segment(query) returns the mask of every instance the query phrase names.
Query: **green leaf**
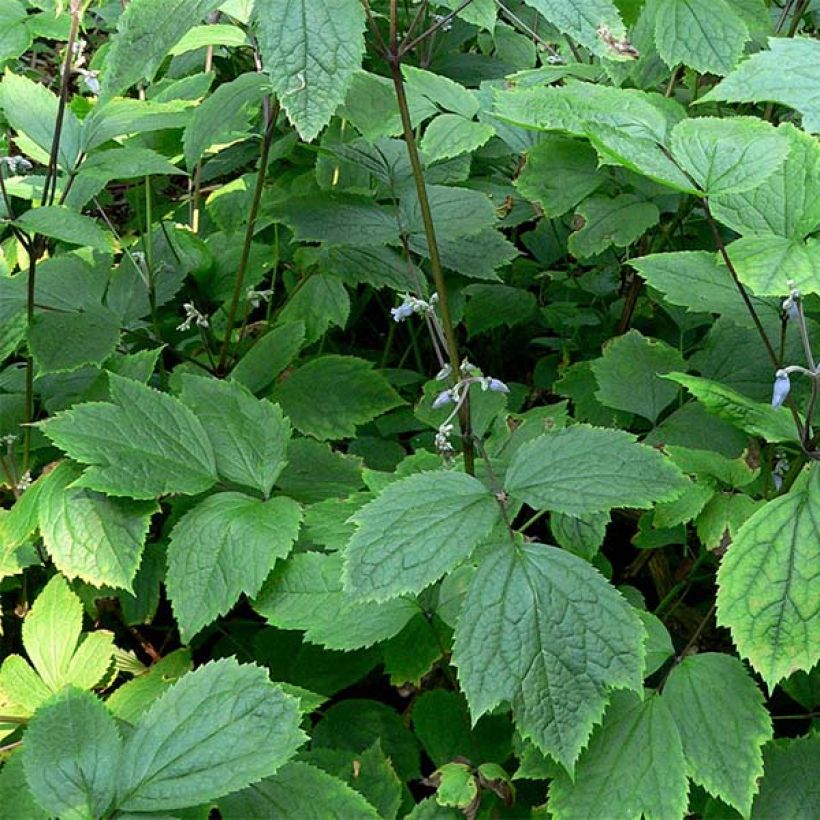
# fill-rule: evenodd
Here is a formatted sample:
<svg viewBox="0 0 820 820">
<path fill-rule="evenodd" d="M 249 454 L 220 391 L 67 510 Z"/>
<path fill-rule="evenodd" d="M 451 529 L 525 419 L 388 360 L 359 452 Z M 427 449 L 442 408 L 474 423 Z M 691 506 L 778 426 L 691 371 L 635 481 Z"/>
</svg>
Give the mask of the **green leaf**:
<svg viewBox="0 0 820 820">
<path fill-rule="evenodd" d="M 518 545 L 502 544 L 485 556 L 469 588 L 456 629 L 453 660 L 474 721 L 502 702 L 510 702 L 519 732 L 571 771 L 593 728 L 604 712 L 609 687 L 641 689 L 643 665 L 643 627 L 630 606 L 588 562 L 561 550 L 535 543 Z"/>
<path fill-rule="evenodd" d="M 117 776 L 117 808 L 122 812 L 162 812 L 207 803 L 273 774 L 292 756 L 305 737 L 299 727 L 298 701 L 270 683 L 265 670 L 252 664 L 240 665 L 232 658 L 208 663 L 184 677 L 160 697 L 142 717 L 124 744 Z"/>
<path fill-rule="evenodd" d="M 359 820 L 376 820 L 381 816 L 364 797 L 341 780 L 306 762 L 296 761 L 287 764 L 274 776 L 219 801 L 220 816 L 226 820 L 266 820 L 274 816 L 283 820 L 302 820 L 306 817 L 326 817 L 355 818 Z"/>
<path fill-rule="evenodd" d="M 662 374 L 682 369 L 686 366 L 683 357 L 679 351 L 659 340 L 644 337 L 638 330 L 632 330 L 605 343 L 602 357 L 592 362 L 592 370 L 599 386 L 594 396 L 604 405 L 640 416 L 655 424 L 660 414 L 677 397 L 679 389 L 673 384 L 658 377 Z"/>
<path fill-rule="evenodd" d="M 350 299 L 342 281 L 336 276 L 321 274 L 313 274 L 293 294 L 282 310 L 279 318 L 281 323 L 303 322 L 305 329 L 304 343 L 308 345 L 317 340 L 326 332 L 331 325 L 344 328 L 350 312 Z"/>
<path fill-rule="evenodd" d="M 547 509 L 577 516 L 600 512 L 616 507 L 648 508 L 655 502 L 676 498 L 686 486 L 686 480 L 673 464 L 656 450 L 637 443 L 633 436 L 623 431 L 577 425 L 541 436 L 522 446 L 514 456 L 507 473 L 505 485 L 510 494 L 537 509 Z"/>
<path fill-rule="evenodd" d="M 525 0 L 525 4 L 535 9 L 560 31 L 600 56 L 615 57 L 599 34 L 601 27 L 605 27 L 613 37 L 620 40 L 625 38 L 626 32 L 618 9 L 615 3 L 610 0 L 585 0 L 581 2 L 574 0 Z"/>
<path fill-rule="evenodd" d="M 708 196 L 744 192 L 761 184 L 783 164 L 789 151 L 789 142 L 784 133 L 777 131 L 768 123 L 753 117 L 738 117 L 723 119 L 711 117 L 682 120 L 671 132 L 671 148 L 674 158 Z"/>
<path fill-rule="evenodd" d="M 50 815 L 41 808 L 34 798 L 26 781 L 23 768 L 23 751 L 20 749 L 6 757 L 3 767 L 0 771 L 0 819 L 5 820 L 18 820 L 23 817 L 27 820 L 49 820 Z"/>
<path fill-rule="evenodd" d="M 432 218 L 437 233 L 443 240 L 452 240 L 464 236 L 472 236 L 492 227 L 496 224 L 496 213 L 492 202 L 488 196 L 482 192 L 465 188 L 439 185 L 427 185 L 426 189 Z M 402 230 L 420 236 L 424 234 L 424 223 L 416 190 L 408 190 L 401 198 L 400 206 Z M 396 228 L 395 221 L 392 229 L 395 236 Z"/>
<path fill-rule="evenodd" d="M 812 134 L 820 131 L 820 49 L 820 42 L 810 37 L 785 38 L 772 36 L 768 41 L 769 49 L 758 52 L 745 61 L 727 77 L 701 98 L 700 102 L 712 101 L 751 102 L 767 101 L 780 103 L 795 109 L 803 116 L 803 128 Z"/>
<path fill-rule="evenodd" d="M 168 553 L 167 588 L 183 638 L 187 641 L 219 615 L 227 612 L 237 601 L 242 592 L 252 597 L 258 592 L 277 559 L 287 555 L 298 535 L 301 519 L 301 509 L 291 499 L 280 497 L 264 502 L 235 492 L 225 492 L 210 496 L 180 518 L 172 530 Z"/>
<path fill-rule="evenodd" d="M 208 490 L 217 480 L 214 453 L 203 427 L 190 410 L 177 399 L 129 379 L 109 373 L 111 401 L 79 404 L 39 425 L 48 438 L 76 461 L 90 466 L 75 485 L 113 495 L 127 495 L 137 499 L 149 499 L 168 493 L 197 494 Z"/>
<path fill-rule="evenodd" d="M 110 498 L 100 493 L 71 486 L 82 472 L 74 465 L 64 462 L 45 478 L 40 495 L 38 515 L 43 541 L 57 568 L 69 578 L 78 577 L 97 586 L 107 585 L 133 591 L 132 583 L 140 564 L 144 544 L 151 518 L 159 509 L 155 502 Z"/>
<path fill-rule="evenodd" d="M 687 773 L 696 783 L 734 807 L 745 817 L 749 815 L 758 780 L 763 774 L 762 745 L 772 737 L 772 723 L 764 704 L 762 694 L 739 660 L 728 655 L 713 653 L 704 653 L 687 657 L 672 670 L 664 686 L 662 698 L 676 723 L 682 741 Z"/>
<path fill-rule="evenodd" d="M 651 612 L 639 609 L 635 610 L 646 631 L 646 665 L 644 677 L 648 677 L 661 668 L 666 661 L 675 654 L 675 650 L 669 632 L 663 622 Z"/>
<path fill-rule="evenodd" d="M 100 98 L 103 103 L 143 79 L 152 80 L 165 57 L 186 32 L 222 4 L 222 0 L 133 0 L 119 17 L 116 32 L 111 39 L 103 73 Z"/>
<path fill-rule="evenodd" d="M 305 630 L 305 639 L 334 650 L 349 650 L 367 647 L 396 635 L 419 610 L 413 601 L 400 598 L 383 603 L 364 603 L 352 600 L 341 588 L 342 556 L 312 552 L 294 555 L 286 562 L 279 564 L 268 580 L 254 603 L 254 609 L 273 625 L 285 629 Z"/>
<path fill-rule="evenodd" d="M 799 239 L 814 231 L 820 221 L 820 147 L 816 139 L 789 123 L 783 123 L 777 128 L 788 140 L 790 148 L 787 160 L 758 186 L 742 193 L 730 194 L 711 198 L 710 205 L 715 217 L 740 234 L 772 234 Z"/>
<path fill-rule="evenodd" d="M 191 116 L 190 109 L 194 103 L 187 100 L 174 100 L 167 102 L 147 100 L 115 98 L 105 103 L 98 103 L 83 122 L 82 141 L 81 150 L 87 152 L 106 143 L 113 138 L 127 134 L 143 133 L 170 128 L 181 128 L 187 124 Z"/>
<path fill-rule="evenodd" d="M 406 260 L 391 248 L 373 246 L 367 247 L 345 246 L 341 245 L 324 248 L 320 257 L 323 263 L 339 277 L 349 284 L 367 283 L 376 288 L 388 287 L 400 292 L 409 292 L 417 286 L 417 281 L 414 275 L 415 268 L 410 269 Z"/>
<path fill-rule="evenodd" d="M 607 812 L 624 820 L 683 817 L 687 809 L 687 787 L 681 743 L 675 724 L 663 699 L 653 693 L 641 701 L 636 693 L 616 691 L 601 725 L 592 736 L 588 747 L 579 760 L 573 781 L 566 772 L 559 771 L 550 788 L 548 809 L 557 820 L 574 817 L 596 817 L 601 809 L 601 798 L 605 795 Z"/>
<path fill-rule="evenodd" d="M 591 562 L 604 542 L 607 526 L 610 520 L 610 515 L 608 511 L 576 517 L 554 512 L 550 517 L 550 530 L 557 544 L 575 555 Z"/>
<path fill-rule="evenodd" d="M 756 402 L 738 392 L 715 381 L 682 373 L 667 373 L 664 377 L 684 386 L 692 395 L 700 401 L 708 412 L 753 435 L 759 436 L 771 443 L 794 441 L 798 436 L 792 417 L 787 408 L 781 407 L 776 409 L 767 404 Z"/>
<path fill-rule="evenodd" d="M 463 291 L 470 296 L 463 315 L 471 337 L 503 325 L 510 327 L 535 318 L 537 302 L 533 294 L 524 289 L 505 285 L 477 284 L 469 286 Z"/>
<path fill-rule="evenodd" d="M 814 583 L 820 552 L 820 472 L 814 468 L 803 481 L 786 495 L 768 502 L 742 526 L 723 559 L 718 574 L 717 618 L 720 625 L 729 627 L 740 654 L 748 659 L 770 687 L 797 670 L 809 671 L 820 658 L 820 615 Z"/>
<path fill-rule="evenodd" d="M 362 488 L 362 462 L 359 458 L 332 450 L 329 445 L 310 439 L 298 438 L 291 441 L 288 449 L 289 462 L 283 471 L 278 482 L 282 490 L 301 503 L 313 503 L 329 498 L 344 497 Z"/>
<path fill-rule="evenodd" d="M 521 195 L 539 204 L 546 217 L 561 216 L 598 188 L 604 181 L 604 177 L 598 170 L 596 152 L 584 142 L 559 135 L 547 135 L 526 153 L 526 164 L 514 183 Z"/>
<path fill-rule="evenodd" d="M 213 145 L 227 143 L 237 135 L 245 135 L 249 126 L 251 112 L 257 107 L 269 86 L 265 76 L 254 72 L 238 75 L 234 80 L 223 84 L 197 108 L 185 130 L 183 141 L 185 160 L 188 168 L 192 169 L 209 147 Z"/>
<path fill-rule="evenodd" d="M 409 93 L 425 98 L 435 106 L 449 112 L 458 114 L 468 119 L 472 119 L 479 111 L 479 104 L 476 94 L 448 77 L 410 65 L 404 64 L 401 69 Z"/>
<path fill-rule="evenodd" d="M 805 293 L 820 293 L 820 239 L 810 239 L 806 241 L 767 234 L 763 235 L 750 234 L 732 242 L 728 250 L 740 280 L 760 296 L 779 296 L 789 291 L 788 281 L 793 279 L 796 287 Z"/>
<path fill-rule="evenodd" d="M 25 77 L 14 74 L 7 70 L 0 83 L 0 108 L 9 124 L 20 134 L 24 135 L 47 154 L 51 151 L 58 107 L 58 98 L 41 83 L 35 82 Z M 80 152 L 82 126 L 71 108 L 67 107 L 64 114 L 58 154 L 58 165 L 69 172 L 75 168 Z"/>
<path fill-rule="evenodd" d="M 468 764 L 453 762 L 446 763 L 437 770 L 430 778 L 437 783 L 436 800 L 439 805 L 446 806 L 451 806 L 465 810 L 473 803 L 478 794 L 478 785 Z"/>
<path fill-rule="evenodd" d="M 254 10 L 262 59 L 278 98 L 303 140 L 312 141 L 327 124 L 337 108 L 344 100 L 355 72 L 360 69 L 364 46 L 365 15 L 357 0 L 256 0 Z"/>
<path fill-rule="evenodd" d="M 376 498 L 352 516 L 358 527 L 345 552 L 344 585 L 354 597 L 363 600 L 384 601 L 402 594 L 419 592 L 469 556 L 499 518 L 498 504 L 489 491 L 476 479 L 463 473 L 438 471 L 415 474 L 387 486 Z"/>
<path fill-rule="evenodd" d="M 111 810 L 119 759 L 121 740 L 113 718 L 102 703 L 93 695 L 70 687 L 53 697 L 40 707 L 27 727 L 23 749 L 23 764 L 27 781 L 37 802 L 51 814 L 63 818 L 104 817 Z"/>
<path fill-rule="evenodd" d="M 368 422 L 404 402 L 381 374 L 373 371 L 371 362 L 351 356 L 326 355 L 312 360 L 292 373 L 275 387 L 271 397 L 277 401 L 298 430 L 319 439 L 338 439 L 355 437 L 357 426 Z M 344 390 L 337 389 L 343 383 Z"/>
<path fill-rule="evenodd" d="M 287 447 L 291 434 L 290 424 L 279 407 L 264 399 L 257 399 L 238 383 L 183 374 L 181 399 L 196 415 L 204 428 L 213 447 L 218 474 L 224 479 L 246 487 L 252 487 L 267 497 L 286 462 Z"/>
<path fill-rule="evenodd" d="M 752 820 L 767 820 L 774 817 L 812 817 L 820 800 L 820 786 L 816 774 L 820 765 L 820 735 L 813 733 L 801 738 L 783 739 L 770 742 L 764 749 L 764 776 L 760 784 L 760 790 L 753 804 L 751 816 Z"/>
<path fill-rule="evenodd" d="M 91 247 L 104 251 L 111 251 L 111 240 L 108 234 L 92 219 L 61 205 L 52 205 L 29 209 L 14 222 L 18 227 L 27 233 L 38 234 L 70 244 Z"/>
<path fill-rule="evenodd" d="M 269 386 L 284 369 L 294 360 L 300 349 L 305 337 L 305 324 L 299 320 L 276 325 L 256 342 L 244 355 L 231 372 L 230 378 L 246 387 L 253 393 L 259 393 Z"/>
<path fill-rule="evenodd" d="M 659 55 L 672 70 L 680 63 L 700 73 L 727 75 L 735 66 L 743 53 L 744 45 L 750 38 L 748 28 L 741 17 L 726 0 L 667 0 L 659 4 L 655 20 L 655 40 Z"/>
<path fill-rule="evenodd" d="M 175 56 L 199 49 L 203 47 L 215 45 L 230 47 L 240 47 L 246 45 L 248 39 L 244 31 L 237 26 L 217 23 L 208 23 L 208 24 L 196 26 L 187 31 L 177 43 L 170 49 L 169 53 Z"/>
<path fill-rule="evenodd" d="M 426 162 L 431 163 L 475 151 L 487 142 L 496 133 L 492 127 L 466 118 L 458 114 L 444 113 L 435 117 L 428 126 L 421 141 L 421 148 Z"/>
<path fill-rule="evenodd" d="M 105 307 L 97 306 L 78 312 L 65 313 L 54 311 L 36 313 L 28 332 L 29 348 L 37 366 L 38 374 L 69 372 L 88 364 L 100 365 L 114 353 L 120 337 L 120 325 L 118 317 Z"/>
<path fill-rule="evenodd" d="M 576 210 L 576 217 L 581 227 L 570 234 L 567 245 L 569 251 L 574 257 L 587 258 L 600 253 L 612 246 L 626 247 L 634 242 L 647 230 L 658 222 L 660 214 L 656 205 L 632 194 L 622 194 L 612 198 L 600 195 L 591 196 L 579 204 Z"/>
<path fill-rule="evenodd" d="M 748 496 L 741 494 L 728 495 L 724 493 L 720 493 L 713 496 L 698 516 L 696 522 L 697 535 L 707 549 L 714 550 L 734 541 L 740 528 L 765 501 L 755 501 Z"/>
<path fill-rule="evenodd" d="M 671 304 L 681 306 L 692 312 L 717 313 L 726 316 L 735 324 L 745 327 L 753 327 L 754 323 L 725 265 L 721 264 L 714 253 L 706 251 L 681 251 L 654 254 L 630 260 L 631 264 L 652 287 L 660 291 Z M 758 298 L 750 294 L 752 302 L 758 312 L 774 316 L 779 310 L 779 305 Z"/>
</svg>

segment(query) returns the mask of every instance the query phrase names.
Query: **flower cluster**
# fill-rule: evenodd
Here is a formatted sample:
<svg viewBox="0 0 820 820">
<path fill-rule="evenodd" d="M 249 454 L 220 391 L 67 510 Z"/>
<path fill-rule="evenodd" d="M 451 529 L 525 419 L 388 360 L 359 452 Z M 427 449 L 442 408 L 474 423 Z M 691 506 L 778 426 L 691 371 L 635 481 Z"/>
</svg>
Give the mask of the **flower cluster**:
<svg viewBox="0 0 820 820">
<path fill-rule="evenodd" d="M 424 300 L 405 293 L 401 305 L 390 310 L 391 314 L 395 322 L 401 322 L 415 314 L 424 315 L 434 315 L 438 298 L 437 294 L 433 294 L 428 302 Z"/>
<path fill-rule="evenodd" d="M 185 319 L 176 329 L 181 332 L 188 331 L 194 323 L 201 328 L 205 328 L 209 327 L 209 319 L 195 307 L 193 303 L 189 302 L 182 305 L 185 312 Z"/>
<path fill-rule="evenodd" d="M 249 287 L 246 292 L 246 299 L 250 306 L 254 309 L 258 308 L 261 304 L 269 302 L 273 295 L 273 290 L 269 289 L 259 290 Z"/>
</svg>

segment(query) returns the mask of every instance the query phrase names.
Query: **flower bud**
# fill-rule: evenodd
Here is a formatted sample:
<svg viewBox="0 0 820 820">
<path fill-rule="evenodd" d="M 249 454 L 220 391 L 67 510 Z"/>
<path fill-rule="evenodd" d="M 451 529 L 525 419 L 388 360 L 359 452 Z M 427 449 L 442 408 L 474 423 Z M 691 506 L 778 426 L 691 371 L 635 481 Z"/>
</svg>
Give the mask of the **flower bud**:
<svg viewBox="0 0 820 820">
<path fill-rule="evenodd" d="M 487 387 L 490 391 L 505 393 L 505 394 L 510 392 L 506 384 L 499 380 L 494 378 L 489 378 L 486 383 Z"/>
<path fill-rule="evenodd" d="M 774 383 L 771 403 L 773 408 L 778 408 L 782 406 L 790 392 L 790 379 L 788 374 L 783 370 L 777 370 Z"/>
<path fill-rule="evenodd" d="M 441 392 L 433 402 L 432 409 L 437 410 L 452 402 L 453 399 L 451 391 L 449 389 Z"/>
</svg>

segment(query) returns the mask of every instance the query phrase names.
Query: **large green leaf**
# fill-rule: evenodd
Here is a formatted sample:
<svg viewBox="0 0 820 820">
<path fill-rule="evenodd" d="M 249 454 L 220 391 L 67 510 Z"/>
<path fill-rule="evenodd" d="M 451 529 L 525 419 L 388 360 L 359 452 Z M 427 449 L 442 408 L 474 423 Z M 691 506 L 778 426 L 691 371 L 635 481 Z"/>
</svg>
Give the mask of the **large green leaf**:
<svg viewBox="0 0 820 820">
<path fill-rule="evenodd" d="M 751 815 L 752 820 L 768 820 L 776 817 L 793 818 L 812 817 L 820 800 L 820 782 L 816 776 L 820 763 L 820 736 L 815 732 L 804 737 L 771 741 L 764 749 L 764 776 L 760 784 L 760 790 L 753 804 Z"/>
<path fill-rule="evenodd" d="M 593 734 L 588 747 L 579 759 L 574 780 L 564 771 L 559 771 L 551 785 L 548 807 L 555 819 L 601 816 L 603 798 L 606 802 L 605 813 L 620 820 L 638 820 L 642 818 L 676 818 L 685 816 L 687 805 L 687 787 L 681 743 L 675 724 L 663 699 L 654 694 L 647 696 L 643 701 L 633 692 L 615 692 L 601 726 Z"/>
<path fill-rule="evenodd" d="M 255 0 L 254 10 L 263 62 L 276 93 L 289 118 L 305 141 L 312 141 L 327 124 L 349 89 L 355 72 L 360 68 L 364 47 L 365 15 L 358 0 Z"/>
<path fill-rule="evenodd" d="M 788 281 L 794 281 L 796 287 L 805 293 L 820 293 L 820 239 L 810 238 L 805 242 L 797 238 L 791 238 L 769 234 L 749 234 L 731 243 L 728 252 L 740 280 L 760 296 L 781 296 L 789 291 Z"/>
<path fill-rule="evenodd" d="M 605 27 L 611 36 L 620 40 L 625 38 L 625 29 L 616 3 L 611 0 L 550 0 L 525 0 L 525 3 L 540 13 L 555 27 L 595 53 L 604 56 L 615 57 L 600 34 L 600 28 Z"/>
<path fill-rule="evenodd" d="M 421 143 L 421 148 L 426 161 L 430 163 L 459 156 L 476 150 L 487 142 L 495 133 L 492 127 L 466 118 L 458 114 L 444 113 L 438 116 L 428 125 Z"/>
<path fill-rule="evenodd" d="M 519 732 L 571 771 L 594 726 L 602 717 L 610 687 L 640 689 L 642 682 L 644 629 L 633 609 L 588 562 L 566 552 L 540 544 L 513 545 L 506 542 L 485 555 L 470 585 L 456 628 L 453 660 L 474 721 L 502 702 L 510 702 Z"/>
<path fill-rule="evenodd" d="M 724 75 L 729 73 L 741 57 L 745 43 L 749 38 L 749 31 L 741 15 L 725 0 L 665 0 L 657 5 L 657 12 L 655 16 L 655 40 L 659 54 L 671 69 L 683 64 L 701 73 Z"/>
<path fill-rule="evenodd" d="M 269 683 L 266 671 L 255 665 L 240 665 L 231 658 L 209 663 L 187 675 L 161 696 L 141 718 L 123 746 L 117 778 L 117 808 L 123 812 L 163 812 L 209 802 L 275 773 L 293 754 L 305 738 L 299 727 L 298 701 Z"/>
<path fill-rule="evenodd" d="M 29 209 L 15 221 L 16 225 L 27 233 L 37 234 L 56 239 L 69 244 L 87 246 L 104 251 L 111 250 L 111 240 L 108 234 L 92 219 L 61 205 L 53 205 Z"/>
<path fill-rule="evenodd" d="M 341 588 L 342 557 L 338 554 L 329 555 L 311 552 L 296 555 L 277 566 L 254 603 L 254 608 L 273 625 L 285 629 L 305 630 L 305 639 L 331 649 L 346 650 L 363 648 L 392 637 L 397 634 L 418 611 L 417 605 L 411 600 L 398 598 L 382 603 L 356 601 Z"/>
<path fill-rule="evenodd" d="M 803 127 L 813 134 L 820 130 L 820 42 L 811 37 L 784 38 L 771 37 L 768 42 L 769 50 L 760 51 L 753 55 L 703 97 L 700 101 L 722 100 L 736 102 L 749 102 L 766 101 L 777 102 L 795 109 L 803 115 Z"/>
<path fill-rule="evenodd" d="M 38 803 L 51 814 L 63 818 L 97 818 L 107 816 L 112 807 L 121 745 L 120 737 L 113 718 L 102 703 L 93 695 L 74 688 L 69 688 L 49 699 L 37 712 L 27 728 L 23 748 L 23 763 L 27 781 Z"/>
<path fill-rule="evenodd" d="M 38 510 L 39 524 L 45 546 L 58 569 L 69 578 L 78 577 L 97 586 L 107 585 L 132 591 L 132 582 L 139 566 L 151 518 L 158 509 L 156 502 L 113 498 L 91 490 L 70 486 L 82 473 L 75 465 L 65 462 L 46 477 L 41 491 Z"/>
<path fill-rule="evenodd" d="M 42 423 L 41 430 L 76 461 L 90 466 L 75 485 L 114 495 L 126 495 L 139 499 L 150 499 L 166 493 L 198 494 L 210 488 L 218 480 L 213 450 L 203 427 L 190 410 L 178 400 L 130 379 L 109 373 L 111 401 L 80 404 Z"/>
<path fill-rule="evenodd" d="M 312 360 L 295 371 L 277 385 L 272 394 L 298 430 L 319 439 L 338 439 L 355 437 L 357 426 L 368 422 L 404 402 L 380 373 L 373 371 L 371 362 L 351 356 L 326 355 Z"/>
<path fill-rule="evenodd" d="M 697 783 L 713 794 L 736 808 L 745 818 L 749 815 L 758 780 L 763 774 L 763 758 L 761 746 L 772 737 L 772 724 L 763 702 L 762 694 L 737 658 L 711 652 L 687 657 L 673 669 L 664 686 L 662 697 L 674 719 L 682 741 L 687 773 Z"/>
<path fill-rule="evenodd" d="M 673 464 L 656 450 L 637 443 L 633 436 L 623 431 L 578 425 L 538 437 L 522 446 L 514 456 L 507 473 L 505 485 L 510 494 L 537 509 L 547 509 L 577 516 L 600 512 L 616 507 L 648 508 L 654 502 L 672 499 L 681 493 L 686 485 L 686 480 Z"/>
<path fill-rule="evenodd" d="M 742 526 L 724 558 L 718 573 L 717 617 L 720 624 L 730 628 L 733 639 L 741 655 L 748 658 L 770 687 L 797 670 L 809 671 L 820 658 L 820 610 L 817 605 L 816 577 L 820 556 L 820 471 L 815 468 L 786 495 L 768 502 Z"/>
<path fill-rule="evenodd" d="M 416 474 L 388 485 L 377 498 L 352 516 L 358 527 L 345 552 L 344 583 L 355 599 L 383 601 L 408 592 L 419 592 L 467 557 L 499 518 L 498 503 L 478 479 L 458 472 L 437 471 Z"/>
<path fill-rule="evenodd" d="M 168 553 L 167 588 L 183 638 L 187 641 L 203 627 L 231 608 L 242 593 L 252 596 L 258 592 L 277 559 L 286 556 L 298 535 L 302 511 L 291 499 L 280 497 L 265 502 L 234 492 L 223 492 L 209 497 L 184 515 L 173 528 Z"/>
<path fill-rule="evenodd" d="M 660 414 L 678 395 L 679 388 L 669 382 L 659 378 L 660 374 L 682 369 L 685 365 L 683 357 L 679 351 L 659 340 L 645 337 L 638 331 L 633 330 L 614 338 L 604 345 L 602 357 L 594 361 L 591 366 L 598 385 L 595 396 L 603 405 L 641 416 L 654 424 Z"/>
<path fill-rule="evenodd" d="M 132 0 L 118 19 L 117 31 L 111 39 L 110 48 L 106 56 L 100 98 L 104 102 L 119 94 L 140 80 L 153 78 L 165 57 L 184 34 L 222 4 L 222 0 Z"/>
<path fill-rule="evenodd" d="M 658 222 L 660 214 L 656 205 L 632 194 L 622 194 L 612 198 L 601 195 L 593 195 L 581 202 L 576 209 L 577 217 L 581 227 L 570 234 L 566 247 L 572 255 L 579 258 L 586 258 L 599 254 L 611 246 L 626 247 L 634 242 L 647 230 Z"/>
<path fill-rule="evenodd" d="M 215 454 L 217 471 L 222 478 L 245 487 L 252 487 L 267 497 L 286 462 L 287 447 L 291 434 L 290 424 L 279 407 L 264 399 L 257 399 L 238 383 L 186 375 L 182 379 L 182 400 L 195 414 L 205 429 Z"/>
</svg>

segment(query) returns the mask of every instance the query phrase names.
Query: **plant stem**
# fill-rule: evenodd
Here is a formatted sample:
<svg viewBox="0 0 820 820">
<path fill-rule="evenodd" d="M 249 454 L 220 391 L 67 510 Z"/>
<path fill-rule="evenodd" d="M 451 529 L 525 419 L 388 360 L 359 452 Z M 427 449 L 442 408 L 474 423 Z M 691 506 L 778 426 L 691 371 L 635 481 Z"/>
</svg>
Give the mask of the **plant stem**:
<svg viewBox="0 0 820 820">
<path fill-rule="evenodd" d="M 270 105 L 267 114 L 258 171 L 241 254 L 232 297 L 228 312 L 225 333 L 216 371 L 223 373 L 226 365 L 237 309 L 243 292 L 245 276 L 249 259 L 252 241 L 263 190 L 266 178 L 270 148 L 275 127 L 279 112 L 279 101 L 274 104 Z"/>
<path fill-rule="evenodd" d="M 390 67 L 401 117 L 405 143 L 413 173 L 429 254 L 431 268 L 439 301 L 439 307 L 453 379 L 458 382 L 460 369 L 460 358 L 449 307 L 447 290 L 439 255 L 438 245 L 427 193 L 422 166 L 410 117 L 409 108 L 401 72 L 400 55 L 392 54 L 389 59 Z M 469 401 L 467 397 L 459 411 L 459 420 L 464 452 L 465 471 L 470 475 L 474 475 L 474 446 L 471 431 Z"/>
<path fill-rule="evenodd" d="M 797 7 L 794 11 L 789 29 L 787 33 L 787 37 L 792 37 L 795 35 L 800 22 L 809 4 L 809 0 L 799 0 Z"/>
<path fill-rule="evenodd" d="M 421 34 L 408 42 L 406 38 L 397 51 L 390 52 L 399 59 L 448 23 L 474 0 L 464 0 L 455 10 L 440 18 L 431 26 Z"/>
<path fill-rule="evenodd" d="M 31 443 L 31 424 L 34 420 L 34 400 L 33 379 L 34 365 L 33 358 L 30 353 L 26 359 L 25 388 L 25 423 L 23 437 L 23 464 L 22 471 L 24 475 L 29 467 Z M 28 253 L 29 258 L 27 288 L 27 326 L 30 330 L 34 317 L 36 264 L 42 242 L 39 238 L 35 237 Z"/>
</svg>

